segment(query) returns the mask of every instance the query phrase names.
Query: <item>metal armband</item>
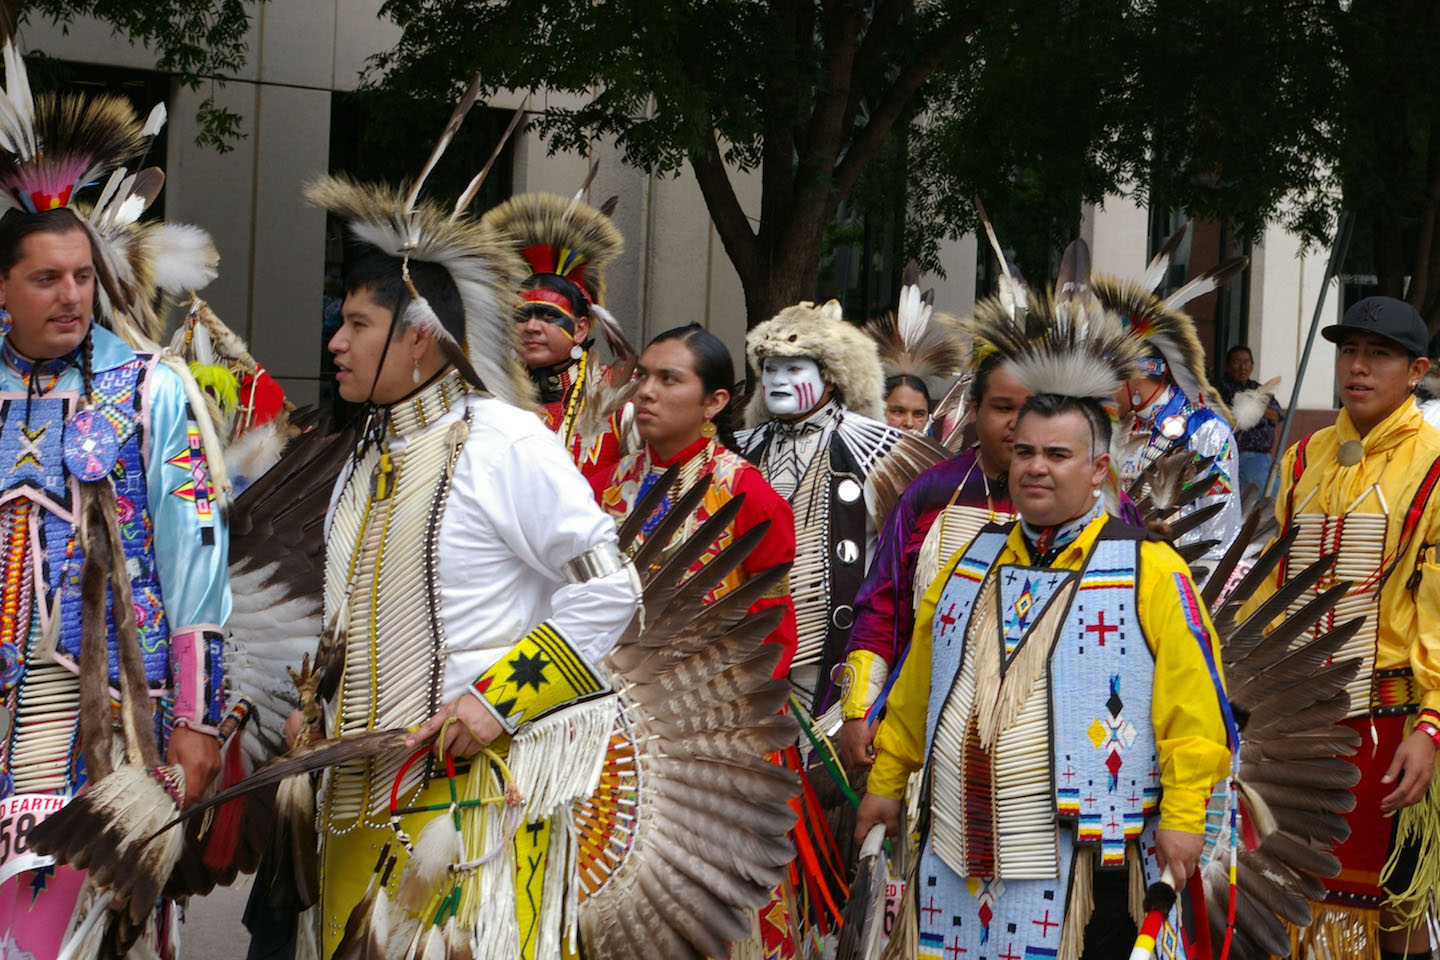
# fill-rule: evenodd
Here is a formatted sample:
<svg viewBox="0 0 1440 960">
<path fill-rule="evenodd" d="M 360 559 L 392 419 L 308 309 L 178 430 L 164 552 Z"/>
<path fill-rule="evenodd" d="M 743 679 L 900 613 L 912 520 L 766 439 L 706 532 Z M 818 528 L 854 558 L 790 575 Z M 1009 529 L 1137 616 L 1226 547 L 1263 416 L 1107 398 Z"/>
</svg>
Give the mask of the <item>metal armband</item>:
<svg viewBox="0 0 1440 960">
<path fill-rule="evenodd" d="M 622 555 L 614 542 L 606 542 L 597 545 L 567 562 L 562 569 L 568 581 L 575 584 L 580 584 L 595 579 L 606 577 L 626 569 L 630 570 L 632 580 L 636 579 L 630 559 Z"/>
</svg>

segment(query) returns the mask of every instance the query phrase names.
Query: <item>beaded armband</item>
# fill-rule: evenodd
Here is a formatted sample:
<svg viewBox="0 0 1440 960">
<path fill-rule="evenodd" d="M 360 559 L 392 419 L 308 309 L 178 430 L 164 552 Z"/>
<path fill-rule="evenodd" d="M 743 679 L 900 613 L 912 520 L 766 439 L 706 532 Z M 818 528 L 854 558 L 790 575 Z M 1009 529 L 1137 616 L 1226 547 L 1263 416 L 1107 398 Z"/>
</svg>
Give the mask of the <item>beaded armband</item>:
<svg viewBox="0 0 1440 960">
<path fill-rule="evenodd" d="M 559 631 L 545 621 L 525 636 L 478 679 L 472 688 L 478 697 L 491 708 L 505 731 L 512 734 L 522 725 L 574 704 L 599 697 L 610 691 L 610 686 Z"/>
<path fill-rule="evenodd" d="M 224 634 L 217 625 L 198 625 L 176 630 L 171 635 L 169 645 L 174 722 L 176 726 L 191 728 L 214 734 L 224 712 L 223 652 Z"/>
<path fill-rule="evenodd" d="M 882 657 L 870 650 L 856 650 L 847 654 L 845 661 L 836 668 L 834 679 L 841 689 L 842 720 L 860 719 L 865 716 L 880 694 L 888 675 L 888 665 Z"/>
</svg>

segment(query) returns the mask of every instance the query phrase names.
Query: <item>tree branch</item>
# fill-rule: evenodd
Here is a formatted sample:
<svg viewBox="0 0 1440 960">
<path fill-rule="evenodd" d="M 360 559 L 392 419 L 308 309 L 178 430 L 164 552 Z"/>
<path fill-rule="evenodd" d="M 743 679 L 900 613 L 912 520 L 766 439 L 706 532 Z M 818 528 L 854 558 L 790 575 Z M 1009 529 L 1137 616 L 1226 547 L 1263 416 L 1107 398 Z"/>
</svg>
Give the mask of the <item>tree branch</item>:
<svg viewBox="0 0 1440 960">
<path fill-rule="evenodd" d="M 903 68 L 872 110 L 865 126 L 854 137 L 834 173 L 833 189 L 839 196 L 848 193 L 895 124 L 903 115 L 921 86 L 926 82 L 947 56 L 951 47 L 969 32 L 954 25 L 920 46 L 915 55 Z"/>
<path fill-rule="evenodd" d="M 740 204 L 728 175 L 713 127 L 701 135 L 706 142 L 706 150 L 692 151 L 689 156 L 697 181 L 718 234 L 745 287 L 763 282 L 763 272 L 758 241 Z"/>
</svg>

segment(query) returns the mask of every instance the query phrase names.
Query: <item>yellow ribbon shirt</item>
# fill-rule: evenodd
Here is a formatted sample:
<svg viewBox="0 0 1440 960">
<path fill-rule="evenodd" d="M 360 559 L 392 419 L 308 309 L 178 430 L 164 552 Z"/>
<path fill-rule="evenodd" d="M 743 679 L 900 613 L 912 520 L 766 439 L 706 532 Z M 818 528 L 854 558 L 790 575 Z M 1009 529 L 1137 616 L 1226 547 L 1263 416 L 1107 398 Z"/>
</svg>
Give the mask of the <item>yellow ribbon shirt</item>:
<svg viewBox="0 0 1440 960">
<path fill-rule="evenodd" d="M 1317 430 L 1305 444 L 1305 465 L 1298 485 L 1293 481 L 1298 444 L 1290 446 L 1282 461 L 1280 494 L 1276 501 L 1276 518 L 1282 528 L 1288 523 L 1287 503 L 1299 512 L 1342 516 L 1360 513 L 1377 514 L 1387 505 L 1386 562 L 1397 559 L 1389 555 L 1398 546 L 1405 517 L 1430 467 L 1440 455 L 1440 431 L 1426 423 L 1418 407 L 1409 400 L 1361 439 L 1347 413 L 1342 410 L 1334 427 Z M 1440 711 L 1440 562 L 1436 545 L 1440 538 L 1440 494 L 1438 490 L 1427 502 L 1406 549 L 1380 591 L 1376 669 L 1413 668 L 1421 707 Z M 1365 452 L 1357 464 L 1342 467 L 1337 458 L 1339 446 L 1348 441 L 1362 442 Z M 1270 577 L 1242 609 L 1242 618 L 1275 591 L 1276 577 Z M 1384 503 L 1370 489 L 1378 484 Z"/>
<path fill-rule="evenodd" d="M 1230 759 L 1219 703 L 1205 658 L 1190 628 L 1173 575 L 1189 576 L 1188 568 L 1171 547 L 1158 541 L 1141 542 L 1137 585 L 1139 621 L 1155 661 L 1152 719 L 1158 749 L 1162 790 L 1160 828 L 1203 833 L 1206 804 L 1214 784 L 1229 775 Z M 914 637 L 875 739 L 876 757 L 866 789 L 878 795 L 899 799 L 909 776 L 923 765 L 930 689 L 932 626 L 935 607 L 963 552 L 953 556 L 927 591 L 918 610 Z M 1061 550 L 1051 567 L 1055 569 L 1080 570 L 1107 518 L 1102 516 L 1091 522 L 1077 538 Z M 1028 565 L 1032 561 L 1017 521 L 996 562 Z M 1220 661 L 1219 643 L 1207 613 L 1201 610 L 1218 670 Z"/>
</svg>

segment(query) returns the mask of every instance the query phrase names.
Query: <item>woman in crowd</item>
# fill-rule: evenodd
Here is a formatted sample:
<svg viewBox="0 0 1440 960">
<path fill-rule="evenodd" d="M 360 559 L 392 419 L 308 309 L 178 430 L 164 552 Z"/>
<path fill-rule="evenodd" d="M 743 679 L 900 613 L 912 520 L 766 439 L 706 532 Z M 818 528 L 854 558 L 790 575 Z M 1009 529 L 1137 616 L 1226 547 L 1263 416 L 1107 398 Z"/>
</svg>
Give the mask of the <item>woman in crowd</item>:
<svg viewBox="0 0 1440 960">
<path fill-rule="evenodd" d="M 737 493 L 747 495 L 726 536 L 717 541 L 726 543 L 762 522 L 771 521 L 770 529 L 741 567 L 745 578 L 794 560 L 795 544 L 792 510 L 750 463 L 733 451 L 729 409 L 734 376 L 732 360 L 723 342 L 694 323 L 661 333 L 646 346 L 634 373 L 640 384 L 633 398 L 637 431 L 645 448 L 622 459 L 609 473 L 595 476 L 591 482 L 601 507 L 620 524 L 655 482 L 671 467 L 680 464 L 680 476 L 664 502 L 644 525 L 637 544 L 658 525 L 673 504 L 706 475 L 712 484 L 698 510 L 677 535 L 677 544 Z M 795 620 L 787 583 L 782 583 L 773 593 L 755 602 L 752 611 L 783 604 L 788 612 L 769 640 L 786 647 L 775 675 L 785 677 L 796 643 Z M 743 583 L 739 571 L 708 598 L 713 601 Z M 709 554 L 696 563 L 696 570 L 711 558 Z"/>
<path fill-rule="evenodd" d="M 919 432 L 923 432 L 933 405 L 929 392 L 924 380 L 912 374 L 901 373 L 888 377 L 885 382 L 884 419 L 889 426 Z"/>
<path fill-rule="evenodd" d="M 647 345 L 634 372 L 640 384 L 633 398 L 637 429 L 645 448 L 622 459 L 609 474 L 591 479 L 602 509 L 622 524 L 655 482 L 671 467 L 680 464 L 679 477 L 662 504 L 646 522 L 637 543 L 656 528 L 671 507 L 702 478 L 709 476 L 712 483 L 695 515 L 689 518 L 673 542 L 681 543 L 706 519 L 739 493 L 746 495 L 740 510 L 713 550 L 767 520 L 770 529 L 737 571 L 706 599 L 712 601 L 776 565 L 794 561 L 796 543 L 791 505 L 775 491 L 754 466 L 734 451 L 729 416 L 734 371 L 731 357 L 723 342 L 696 324 L 664 331 Z M 784 905 L 795 902 L 795 891 L 776 888 L 771 905 L 759 911 L 750 943 L 735 946 L 742 956 L 759 955 L 787 958 L 797 956 L 797 945 L 804 937 L 805 917 L 795 917 Z M 783 604 L 785 616 L 766 641 L 784 646 L 774 676 L 786 678 L 797 641 L 795 615 L 787 578 L 750 606 L 752 612 Z M 798 757 L 776 757 L 790 769 L 799 769 Z M 796 842 L 807 849 L 814 842 L 801 832 Z M 706 554 L 692 569 L 697 571 L 712 555 Z M 792 872 L 792 884 L 803 879 Z"/>
</svg>

